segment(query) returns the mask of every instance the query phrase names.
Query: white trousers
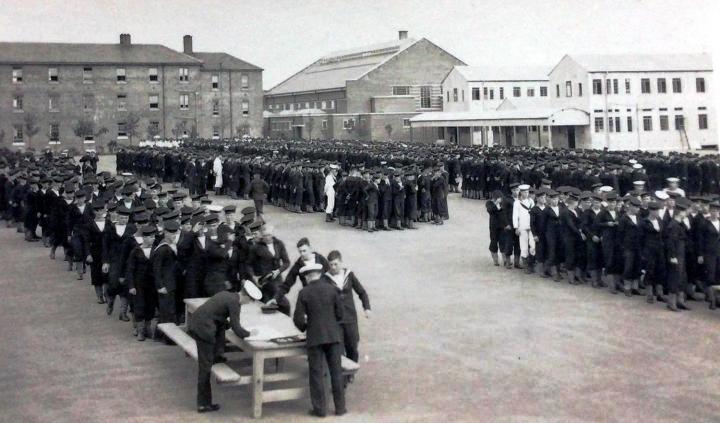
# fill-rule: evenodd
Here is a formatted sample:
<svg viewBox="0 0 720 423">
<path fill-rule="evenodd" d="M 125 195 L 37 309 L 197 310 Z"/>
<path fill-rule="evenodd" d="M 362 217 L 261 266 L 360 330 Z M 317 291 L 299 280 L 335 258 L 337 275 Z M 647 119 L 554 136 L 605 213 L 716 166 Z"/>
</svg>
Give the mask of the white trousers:
<svg viewBox="0 0 720 423">
<path fill-rule="evenodd" d="M 326 214 L 332 214 L 334 210 L 335 202 L 335 192 L 333 191 L 327 193 L 327 203 L 325 211 Z"/>
<path fill-rule="evenodd" d="M 533 255 L 535 254 L 535 243 L 534 238 L 530 229 L 520 230 L 519 239 L 521 254 L 521 258 L 527 258 L 528 254 Z"/>
</svg>

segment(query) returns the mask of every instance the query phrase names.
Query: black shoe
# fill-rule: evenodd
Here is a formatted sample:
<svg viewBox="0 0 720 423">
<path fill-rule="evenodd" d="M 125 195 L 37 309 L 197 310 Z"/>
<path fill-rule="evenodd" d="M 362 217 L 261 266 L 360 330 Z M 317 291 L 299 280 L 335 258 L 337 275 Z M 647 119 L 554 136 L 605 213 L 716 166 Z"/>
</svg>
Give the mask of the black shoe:
<svg viewBox="0 0 720 423">
<path fill-rule="evenodd" d="M 112 314 L 113 312 L 113 307 L 114 307 L 112 303 L 108 303 L 108 304 L 106 312 L 108 316 Z"/>
<path fill-rule="evenodd" d="M 336 410 L 335 413 L 336 416 L 341 416 L 347 413 L 347 411 L 346 409 L 342 409 L 340 410 Z"/>
<path fill-rule="evenodd" d="M 124 322 L 130 321 L 129 317 L 124 313 L 120 313 L 119 318 L 120 321 L 126 321 Z"/>
<path fill-rule="evenodd" d="M 214 359 L 213 364 L 216 364 L 225 363 L 228 361 L 226 357 L 222 356 L 219 356 Z"/>
<path fill-rule="evenodd" d="M 208 406 L 199 406 L 197 409 L 198 413 L 202 413 L 218 411 L 220 409 L 220 405 L 218 404 L 212 404 Z"/>
<path fill-rule="evenodd" d="M 320 411 L 313 408 L 314 409 L 309 410 L 308 413 L 309 415 L 322 418 L 326 416 L 325 413 L 320 412 Z"/>
</svg>

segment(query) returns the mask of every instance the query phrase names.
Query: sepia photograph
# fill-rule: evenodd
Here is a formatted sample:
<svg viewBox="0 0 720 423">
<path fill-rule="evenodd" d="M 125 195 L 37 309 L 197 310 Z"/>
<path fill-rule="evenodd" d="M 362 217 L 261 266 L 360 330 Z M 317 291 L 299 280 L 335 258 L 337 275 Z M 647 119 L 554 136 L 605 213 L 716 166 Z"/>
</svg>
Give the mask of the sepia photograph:
<svg viewBox="0 0 720 423">
<path fill-rule="evenodd" d="M 154 0 L 3 0 L 0 23 L 0 423 L 175 422 L 469 422 L 720 422 L 720 309 L 720 146 L 713 66 L 720 54 L 720 3 L 710 0 Z"/>
</svg>

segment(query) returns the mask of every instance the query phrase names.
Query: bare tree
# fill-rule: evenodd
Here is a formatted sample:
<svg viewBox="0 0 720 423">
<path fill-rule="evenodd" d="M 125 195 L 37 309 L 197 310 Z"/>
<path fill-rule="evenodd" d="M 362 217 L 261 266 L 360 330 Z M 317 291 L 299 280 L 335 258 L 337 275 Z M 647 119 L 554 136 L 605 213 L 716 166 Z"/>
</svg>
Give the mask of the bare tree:
<svg viewBox="0 0 720 423">
<path fill-rule="evenodd" d="M 81 142 L 84 142 L 85 137 L 91 136 L 95 136 L 95 125 L 94 121 L 89 119 L 84 118 L 77 121 L 75 125 L 72 127 L 74 135 L 80 138 Z"/>
<path fill-rule="evenodd" d="M 187 126 L 185 121 L 181 119 L 181 121 L 176 122 L 175 126 L 171 129 L 171 133 L 172 133 L 174 138 L 181 138 L 186 130 Z"/>
<path fill-rule="evenodd" d="M 149 139 L 154 139 L 155 136 L 159 135 L 160 129 L 159 131 L 159 126 L 151 124 L 149 124 L 146 131 Z"/>
<path fill-rule="evenodd" d="M 133 112 L 130 112 L 126 117 L 126 131 L 131 147 L 133 144 L 133 138 L 138 135 L 138 130 L 139 126 L 140 116 Z"/>
<path fill-rule="evenodd" d="M 40 128 L 37 124 L 38 118 L 34 113 L 31 112 L 24 115 L 24 129 L 28 139 L 27 148 L 31 148 L 31 142 L 33 137 L 39 133 Z"/>
<path fill-rule="evenodd" d="M 392 125 L 388 123 L 388 124 L 385 125 L 385 130 L 387 134 L 388 138 L 388 140 L 391 140 L 391 136 L 393 131 L 393 129 Z"/>
</svg>

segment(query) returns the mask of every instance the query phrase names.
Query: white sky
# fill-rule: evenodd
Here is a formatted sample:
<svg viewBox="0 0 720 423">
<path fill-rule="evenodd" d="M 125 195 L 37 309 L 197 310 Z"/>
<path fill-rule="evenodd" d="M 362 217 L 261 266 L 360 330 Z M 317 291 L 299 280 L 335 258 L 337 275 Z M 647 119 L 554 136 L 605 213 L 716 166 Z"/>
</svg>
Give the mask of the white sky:
<svg viewBox="0 0 720 423">
<path fill-rule="evenodd" d="M 264 68 L 264 86 L 268 89 L 330 51 L 395 39 L 399 29 L 409 30 L 411 37 L 429 39 L 471 65 L 490 64 L 499 65 L 554 64 L 566 53 L 672 53 L 709 51 L 718 58 L 718 33 L 712 26 L 720 26 L 718 0 L 495 0 L 473 1 L 386 0 L 382 1 L 306 0 L 185 1 L 128 0 L 115 2 L 107 0 L 2 0 L 0 18 L 0 41 L 36 41 L 116 43 L 121 32 L 130 32 L 133 43 L 158 43 L 182 51 L 182 35 L 194 35 L 194 50 L 227 52 Z"/>
</svg>

